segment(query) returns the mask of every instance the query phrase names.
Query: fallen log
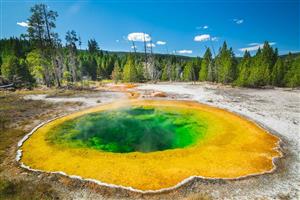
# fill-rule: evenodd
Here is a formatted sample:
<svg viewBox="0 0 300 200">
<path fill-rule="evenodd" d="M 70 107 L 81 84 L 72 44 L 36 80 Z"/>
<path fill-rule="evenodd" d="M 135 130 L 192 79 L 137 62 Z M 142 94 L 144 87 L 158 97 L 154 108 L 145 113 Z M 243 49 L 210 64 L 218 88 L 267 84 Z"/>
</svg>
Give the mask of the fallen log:
<svg viewBox="0 0 300 200">
<path fill-rule="evenodd" d="M 0 88 L 5 88 L 14 87 L 14 83 L 10 83 L 12 84 L 2 85 L 0 85 Z"/>
</svg>

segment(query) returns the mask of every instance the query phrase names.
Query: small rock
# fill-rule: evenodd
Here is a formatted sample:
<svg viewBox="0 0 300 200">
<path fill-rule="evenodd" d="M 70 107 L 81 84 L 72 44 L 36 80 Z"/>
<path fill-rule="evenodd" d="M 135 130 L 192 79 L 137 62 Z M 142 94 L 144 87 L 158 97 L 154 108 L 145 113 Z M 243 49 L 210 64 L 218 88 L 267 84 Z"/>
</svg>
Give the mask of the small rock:
<svg viewBox="0 0 300 200">
<path fill-rule="evenodd" d="M 21 175 L 26 176 L 28 176 L 28 173 L 27 172 L 23 172 L 22 174 L 21 172 Z"/>
<path fill-rule="evenodd" d="M 150 95 L 153 97 L 167 97 L 166 93 L 162 92 L 155 92 Z"/>
</svg>

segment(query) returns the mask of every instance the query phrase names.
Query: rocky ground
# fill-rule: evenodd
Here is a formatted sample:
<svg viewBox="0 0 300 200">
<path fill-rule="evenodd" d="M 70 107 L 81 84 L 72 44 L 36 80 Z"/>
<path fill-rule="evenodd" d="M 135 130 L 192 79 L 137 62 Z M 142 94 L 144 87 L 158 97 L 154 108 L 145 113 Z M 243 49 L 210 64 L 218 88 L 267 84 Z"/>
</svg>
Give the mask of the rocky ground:
<svg viewBox="0 0 300 200">
<path fill-rule="evenodd" d="M 22 96 L 29 101 L 51 102 L 54 106 L 46 107 L 41 112 L 36 114 L 22 126 L 25 132 L 14 137 L 15 143 L 5 150 L 5 156 L 1 164 L 0 176 L 10 180 L 32 185 L 33 189 L 39 188 L 38 185 L 44 185 L 52 190 L 45 190 L 50 193 L 41 199 L 59 199 L 299 199 L 300 175 L 299 170 L 300 160 L 299 156 L 300 144 L 300 91 L 287 89 L 254 89 L 234 88 L 225 86 L 208 84 L 174 83 L 160 83 L 158 84 L 142 84 L 137 87 L 123 88 L 121 93 L 115 89 L 111 92 L 101 90 L 92 92 L 76 93 L 67 96 L 61 95 L 33 94 Z M 275 161 L 277 168 L 273 173 L 245 178 L 237 180 L 207 180 L 198 178 L 190 181 L 175 190 L 162 192 L 154 194 L 143 194 L 118 188 L 110 188 L 92 183 L 66 177 L 62 175 L 33 172 L 21 168 L 15 160 L 18 140 L 27 132 L 41 122 L 58 115 L 96 105 L 134 96 L 136 98 L 163 98 L 172 99 L 193 100 L 226 109 L 245 116 L 263 126 L 282 139 L 281 147 L 284 157 Z"/>
</svg>

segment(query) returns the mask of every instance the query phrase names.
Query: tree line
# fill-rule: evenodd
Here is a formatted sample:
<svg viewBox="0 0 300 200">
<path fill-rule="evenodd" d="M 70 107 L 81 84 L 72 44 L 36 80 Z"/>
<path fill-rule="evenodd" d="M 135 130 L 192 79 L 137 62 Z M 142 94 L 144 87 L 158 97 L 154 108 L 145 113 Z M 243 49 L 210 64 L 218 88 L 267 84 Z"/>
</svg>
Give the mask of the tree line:
<svg viewBox="0 0 300 200">
<path fill-rule="evenodd" d="M 235 57 L 232 49 L 227 47 L 226 41 L 219 50 L 219 52 L 213 60 L 210 49 L 207 48 L 201 63 L 199 73 L 199 81 L 208 81 L 226 84 L 232 84 L 237 86 L 250 87 L 260 87 L 270 85 L 281 87 L 296 87 L 300 86 L 300 55 L 297 56 L 290 53 L 284 57 L 280 57 L 278 54 L 278 49 L 273 49 L 268 42 L 264 43 L 263 47 L 258 49 L 255 55 L 252 58 L 248 51 L 245 51 L 244 56 L 239 60 Z"/>
<path fill-rule="evenodd" d="M 171 55 L 165 55 L 141 53 L 133 53 L 121 54 L 102 51 L 99 46 L 96 40 L 92 39 L 88 40 L 88 47 L 85 51 L 81 49 L 82 42 L 80 36 L 73 30 L 67 31 L 65 38 L 65 44 L 63 44 L 55 30 L 56 26 L 57 12 L 51 10 L 44 4 L 36 4 L 30 10 L 31 15 L 28 19 L 28 24 L 27 33 L 22 35 L 18 38 L 0 39 L 0 84 L 6 82 L 13 82 L 17 80 L 22 83 L 22 86 L 33 86 L 38 84 L 42 84 L 49 87 L 54 86 L 60 87 L 63 85 L 75 83 L 84 80 L 93 80 L 112 79 L 116 82 L 175 81 L 205 81 L 236 85 L 246 87 L 260 87 L 268 85 L 283 87 L 296 87 L 300 86 L 300 55 L 296 56 L 290 53 L 284 57 L 278 55 L 278 50 L 271 47 L 268 42 L 264 43 L 263 47 L 258 49 L 255 55 L 251 56 L 249 52 L 245 51 L 243 58 L 236 58 L 232 49 L 225 42 L 214 57 L 208 47 L 206 50 L 203 58 L 193 58 Z"/>
</svg>

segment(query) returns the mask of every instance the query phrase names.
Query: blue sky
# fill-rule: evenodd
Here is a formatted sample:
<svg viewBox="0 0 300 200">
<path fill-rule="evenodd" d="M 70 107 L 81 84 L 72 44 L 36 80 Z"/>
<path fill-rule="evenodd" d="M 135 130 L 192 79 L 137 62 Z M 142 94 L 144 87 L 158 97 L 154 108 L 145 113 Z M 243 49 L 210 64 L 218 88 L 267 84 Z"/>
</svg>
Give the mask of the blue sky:
<svg viewBox="0 0 300 200">
<path fill-rule="evenodd" d="M 75 1 L 63 0 L 43 1 L 31 1 L 1 0 L 1 38 L 16 36 L 26 32 L 25 24 L 30 14 L 29 10 L 32 5 L 39 2 L 45 3 L 53 10 L 58 11 L 57 26 L 56 30 L 63 41 L 67 30 L 74 30 L 81 36 L 83 43 L 82 47 L 86 48 L 88 39 L 95 38 L 98 42 L 101 49 L 116 51 L 132 51 L 132 42 L 128 41 L 128 33 L 147 33 L 154 43 L 153 51 L 159 53 L 173 53 L 191 56 L 202 56 L 206 47 L 214 47 L 216 52 L 225 39 L 230 47 L 232 47 L 237 56 L 243 55 L 243 51 L 247 49 L 254 53 L 261 43 L 267 40 L 275 47 L 279 48 L 279 53 L 284 54 L 290 51 L 300 51 L 300 27 L 299 23 L 300 15 L 299 0 L 246 0 L 242 1 L 232 0 L 227 1 L 223 0 L 160 0 L 107 0 L 89 1 L 85 0 Z M 143 42 L 136 41 L 137 50 L 142 51 Z"/>
</svg>

